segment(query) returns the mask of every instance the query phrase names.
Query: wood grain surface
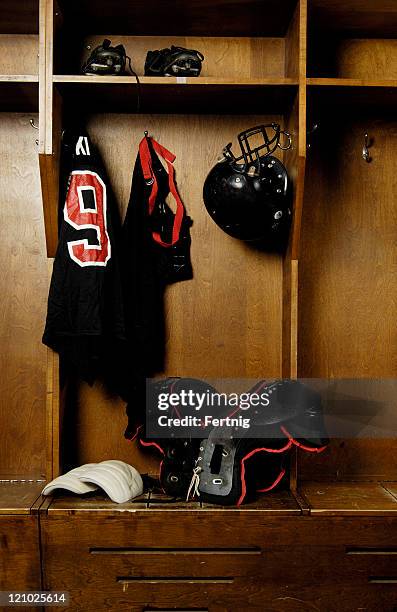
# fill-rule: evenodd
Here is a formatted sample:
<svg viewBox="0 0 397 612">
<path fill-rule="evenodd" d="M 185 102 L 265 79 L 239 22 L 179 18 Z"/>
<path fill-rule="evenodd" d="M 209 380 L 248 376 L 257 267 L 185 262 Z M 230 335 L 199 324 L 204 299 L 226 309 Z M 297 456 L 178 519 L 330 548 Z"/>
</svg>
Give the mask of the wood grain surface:
<svg viewBox="0 0 397 612">
<path fill-rule="evenodd" d="M 164 372 L 168 375 L 221 378 L 234 377 L 273 377 L 281 374 L 281 309 L 282 260 L 279 255 L 263 253 L 227 236 L 213 223 L 205 209 L 202 199 L 202 187 L 205 177 L 225 144 L 236 138 L 237 133 L 243 129 L 262 122 L 283 121 L 280 117 L 249 117 L 249 124 L 246 117 L 208 117 L 152 116 L 142 117 L 108 115 L 90 117 L 88 124 L 89 132 L 101 151 L 120 205 L 124 214 L 129 197 L 130 183 L 137 145 L 145 129 L 177 155 L 175 164 L 179 190 L 194 223 L 192 229 L 192 257 L 195 279 L 171 287 L 167 290 L 166 305 L 167 331 L 167 361 Z M 78 391 L 76 408 L 71 422 L 75 459 L 80 463 L 108 458 L 110 448 L 113 457 L 137 463 L 137 467 L 143 467 L 135 446 L 121 437 L 126 424 L 123 403 L 108 396 L 100 386 L 82 385 Z M 146 468 L 156 469 L 159 462 L 154 458 Z"/>
<path fill-rule="evenodd" d="M 300 489 L 301 494 L 306 498 L 311 507 L 310 514 L 315 514 L 320 513 L 324 515 L 354 515 L 359 516 L 375 514 L 377 516 L 381 516 L 394 515 L 397 511 L 397 499 L 384 487 L 380 484 L 374 483 L 325 483 L 316 482 L 312 483 L 305 483 Z"/>
<path fill-rule="evenodd" d="M 396 186 L 394 167 L 396 124 L 371 115 L 365 119 L 358 118 L 337 127 L 332 145 L 327 136 L 326 127 L 311 151 L 307 178 L 304 210 L 299 292 L 299 375 L 305 377 L 344 378 L 379 378 L 396 376 L 397 337 L 395 319 L 397 297 L 396 274 L 396 205 L 393 196 Z M 393 479 L 397 468 L 395 458 L 396 440 L 388 435 L 373 440 L 363 432 L 359 439 L 332 440 L 330 448 L 324 455 L 313 458 L 299 454 L 300 474 L 303 479 L 372 480 Z M 380 388 L 372 401 L 383 401 L 388 408 L 373 413 L 372 420 L 378 427 L 387 431 L 393 428 L 392 397 L 385 397 L 386 389 Z M 372 163 L 366 164 L 361 157 L 364 134 L 367 130 L 373 140 Z"/>
<path fill-rule="evenodd" d="M 36 517 L 9 517 L 1 517 L 0 524 L 0 589 L 14 591 L 40 590 L 41 586 L 38 521 Z"/>
<path fill-rule="evenodd" d="M 0 481 L 0 515 L 19 514 L 31 514 L 31 508 L 39 497 L 44 486 L 44 482 L 18 482 L 14 481 L 4 482 Z"/>
<path fill-rule="evenodd" d="M 17 74 L 38 75 L 38 35 L 33 35 L 0 34 L 1 74 Z"/>
<path fill-rule="evenodd" d="M 396 148 L 396 123 L 376 117 L 352 120 L 335 128 L 333 141 L 327 140 L 327 123 L 323 125 L 323 136 L 311 154 L 306 184 L 300 268 L 300 337 L 299 374 L 306 377 L 378 378 L 395 376 L 397 371 L 397 335 L 395 320 L 397 298 L 396 273 L 396 227 L 397 211 L 395 199 L 392 195 L 397 187 L 394 163 Z M 365 163 L 361 156 L 365 131 L 369 134 L 374 143 L 371 149 L 372 163 Z"/>
<path fill-rule="evenodd" d="M 44 248 L 44 225 L 42 215 L 36 143 L 37 133 L 29 124 L 30 115 L 3 114 L 1 118 L 0 141 L 2 165 L 0 179 L 2 239 L 0 249 L 2 264 L 2 273 L 0 277 L 0 289 L 2 297 L 0 316 L 0 336 L 1 348 L 0 359 L 1 381 L 0 408 L 0 427 L 2 434 L 2 442 L 0 446 L 0 474 L 10 477 L 41 478 L 45 472 L 45 442 L 46 348 L 40 343 L 45 319 L 48 286 L 47 265 Z M 33 116 L 37 125 L 37 116 Z"/>
<path fill-rule="evenodd" d="M 314 35 L 309 39 L 308 50 L 308 75 L 315 77 L 331 77 L 365 79 L 397 79 L 397 41 L 392 39 L 338 38 L 333 31 L 328 34 Z"/>
<path fill-rule="evenodd" d="M 177 510 L 183 511 L 188 514 L 195 509 L 201 512 L 224 512 L 241 513 L 241 511 L 258 513 L 264 516 L 296 515 L 301 513 L 300 508 L 295 499 L 294 495 L 288 490 L 278 489 L 270 495 L 260 495 L 257 499 L 245 504 L 242 509 L 235 506 L 224 506 L 201 502 L 199 500 L 187 502 L 183 500 L 176 500 L 162 493 L 156 493 L 150 492 L 123 504 L 117 504 L 113 502 L 105 495 L 98 492 L 83 496 L 78 496 L 70 494 L 57 494 L 52 497 L 47 513 L 52 516 L 78 514 L 87 511 L 98 513 L 96 517 L 122 513 L 134 513 L 143 509 L 160 510 L 167 512 Z"/>
<path fill-rule="evenodd" d="M 204 56 L 201 73 L 201 77 L 257 78 L 295 76 L 295 74 L 285 74 L 285 38 L 259 37 L 233 37 L 227 38 L 219 36 L 213 37 L 180 37 L 162 36 L 158 37 L 142 36 L 118 36 L 112 38 L 112 45 L 123 44 L 127 53 L 131 57 L 133 70 L 139 75 L 143 75 L 146 56 L 148 51 L 168 48 L 172 45 L 200 51 Z M 80 41 L 80 54 L 78 65 L 68 65 L 66 57 L 57 58 L 62 64 L 55 67 L 55 73 L 76 74 L 81 73 L 81 66 L 87 59 L 94 48 L 103 43 L 104 35 L 95 36 L 91 35 Z"/>
<path fill-rule="evenodd" d="M 395 207 L 390 194 L 394 193 L 395 123 L 381 118 L 379 108 L 393 107 L 396 96 L 395 42 L 397 10 L 391 0 L 348 0 L 342 5 L 333 0 L 309 2 L 309 76 L 343 77 L 329 81 L 307 80 L 317 110 L 335 103 L 377 105 L 372 116 L 338 125 L 331 146 L 311 151 L 304 201 L 302 241 L 300 231 L 305 169 L 306 63 L 306 0 L 276 3 L 260 26 L 250 19 L 264 9 L 256 3 L 236 4 L 234 13 L 225 15 L 222 0 L 211 4 L 198 0 L 176 18 L 174 33 L 165 32 L 159 9 L 149 29 L 138 28 L 137 9 L 142 17 L 152 5 L 129 7 L 122 24 L 114 6 L 112 15 L 98 12 L 91 1 L 62 5 L 67 33 L 68 18 L 74 15 L 93 17 L 76 35 L 79 42 L 72 60 L 55 62 L 59 87 L 69 108 L 76 95 L 89 106 L 97 99 L 98 110 L 110 110 L 112 97 L 116 106 L 125 98 L 129 111 L 136 92 L 93 79 L 77 77 L 82 56 L 103 39 L 105 32 L 113 31 L 132 56 L 134 67 L 142 74 L 146 49 L 178 44 L 199 48 L 206 56 L 200 86 L 209 94 L 198 97 L 198 89 L 167 86 L 168 104 L 184 95 L 190 112 L 209 112 L 229 89 L 229 106 L 222 109 L 235 115 L 89 115 L 88 127 L 102 150 L 123 214 L 128 200 L 133 157 L 144 128 L 149 130 L 176 153 L 180 191 L 195 222 L 192 231 L 195 280 L 170 288 L 167 297 L 168 353 L 165 374 L 220 377 L 237 376 L 258 377 L 297 373 L 306 376 L 394 376 L 396 371 L 395 297 Z M 206 215 L 201 198 L 202 182 L 221 149 L 243 128 L 273 119 L 283 122 L 294 135 L 294 149 L 283 157 L 295 184 L 295 222 L 292 234 L 292 264 L 277 255 L 265 255 L 225 236 Z M 16 283 L 18 265 L 8 257 L 19 235 L 13 228 L 3 254 L 10 261 L 4 287 L 13 292 L 3 309 L 5 385 L 0 414 L 8 420 L 6 442 L 0 452 L 8 477 L 15 473 L 28 475 L 51 452 L 57 453 L 57 445 L 41 444 L 46 410 L 40 403 L 45 383 L 45 353 L 39 347 L 40 321 L 45 313 L 45 291 L 41 247 L 34 248 L 35 264 Z M 122 439 L 125 422 L 123 403 L 107 395 L 103 387 L 81 385 L 68 416 L 72 441 L 70 456 L 77 462 L 108 458 L 109 452 L 154 471 L 158 460 L 142 458 L 134 446 Z M 37 6 L 27 2 L 12 14 L 11 3 L 5 2 L 0 32 L 2 109 L 37 108 L 38 38 Z M 42 115 L 40 150 L 48 155 L 41 158 L 44 192 L 55 203 L 62 113 L 61 101 L 52 88 L 53 33 L 62 30 L 62 15 L 52 15 L 53 0 L 41 1 L 41 32 L 40 107 Z M 312 478 L 316 470 L 325 478 L 387 479 L 393 475 L 394 441 L 336 441 L 328 458 L 300 459 L 303 478 Z M 29 169 L 25 178 L 37 176 L 37 163 L 21 145 L 33 133 L 21 128 L 19 116 L 3 115 L 6 156 L 17 153 L 18 163 Z M 29 432 L 26 456 L 16 451 L 26 437 L 34 406 L 40 404 L 43 425 Z M 12 214 L 27 242 L 39 238 L 37 215 L 24 227 L 12 206 Z M 364 164 L 360 157 L 363 132 L 373 128 L 372 164 Z M 38 297 L 26 312 L 26 289 L 33 280 Z M 29 190 L 19 177 L 10 183 L 20 199 Z M 274 102 L 286 116 L 254 114 L 261 106 L 265 114 Z M 68 48 L 67 39 L 55 36 L 57 54 Z M 160 83 L 145 91 L 156 106 Z M 30 363 L 27 370 L 18 366 L 21 355 Z M 3 173 L 4 190 L 10 192 L 8 175 Z M 24 411 L 15 410 L 23 396 Z M 222 13 L 223 21 L 209 23 Z M 25 313 L 22 319 L 15 304 Z"/>
<path fill-rule="evenodd" d="M 75 609 L 93 609 L 104 604 L 123 609 L 130 605 L 139 610 L 146 606 L 169 607 L 177 603 L 184 608 L 203 606 L 215 609 L 218 604 L 225 610 L 260 610 L 266 597 L 266 610 L 312 610 L 314 605 L 321 610 L 332 610 L 331 598 L 335 596 L 335 582 L 342 600 L 337 609 L 354 610 L 356 605 L 373 609 L 376 601 L 385 610 L 392 610 L 393 591 L 369 582 L 372 576 L 393 577 L 397 560 L 386 552 L 396 545 L 396 519 L 386 517 L 379 519 L 363 516 L 360 521 L 347 517 L 302 516 L 278 518 L 242 510 L 205 513 L 201 511 L 170 512 L 143 511 L 101 515 L 71 510 L 68 517 L 54 509 L 41 516 L 45 588 L 69 588 Z M 373 555 L 355 554 L 366 550 L 382 553 Z"/>
</svg>

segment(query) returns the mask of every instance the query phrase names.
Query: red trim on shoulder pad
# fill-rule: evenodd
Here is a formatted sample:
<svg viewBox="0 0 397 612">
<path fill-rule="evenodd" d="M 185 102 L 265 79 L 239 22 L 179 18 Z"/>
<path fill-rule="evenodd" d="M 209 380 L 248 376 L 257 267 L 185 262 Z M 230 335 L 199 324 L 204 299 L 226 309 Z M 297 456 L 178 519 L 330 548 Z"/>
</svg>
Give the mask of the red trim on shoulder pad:
<svg viewBox="0 0 397 612">
<path fill-rule="evenodd" d="M 155 442 L 146 442 L 139 438 L 139 441 L 142 446 L 147 447 L 153 446 L 158 450 L 159 450 L 161 454 L 165 455 L 165 453 L 161 446 Z"/>
<path fill-rule="evenodd" d="M 245 461 L 250 458 L 255 454 L 259 452 L 266 452 L 279 453 L 284 452 L 291 448 L 292 444 L 292 440 L 289 440 L 286 446 L 281 449 L 276 450 L 263 447 L 254 449 L 242 458 L 241 463 L 241 470 L 240 474 L 241 480 L 242 492 L 240 497 L 237 503 L 237 506 L 240 506 L 244 500 L 246 493 L 245 470 Z M 278 485 L 278 480 L 274 486 Z M 281 479 L 283 475 L 279 478 Z"/>
<path fill-rule="evenodd" d="M 139 433 L 140 429 L 142 429 L 143 426 L 141 424 L 139 427 L 138 425 L 134 434 L 131 438 L 126 438 L 131 442 L 133 442 L 137 437 Z"/>
<path fill-rule="evenodd" d="M 308 452 L 319 453 L 324 452 L 322 451 L 326 450 L 327 446 L 317 447 L 310 447 L 303 444 L 292 437 L 292 436 L 284 426 L 280 426 L 281 431 L 289 438 L 290 442 L 299 448 Z"/>
</svg>

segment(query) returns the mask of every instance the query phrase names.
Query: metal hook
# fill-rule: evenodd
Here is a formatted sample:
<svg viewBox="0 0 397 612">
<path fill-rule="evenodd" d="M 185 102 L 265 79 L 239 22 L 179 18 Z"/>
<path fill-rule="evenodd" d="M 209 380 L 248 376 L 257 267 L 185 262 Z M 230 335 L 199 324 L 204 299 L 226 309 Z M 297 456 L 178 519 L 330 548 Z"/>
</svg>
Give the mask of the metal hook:
<svg viewBox="0 0 397 612">
<path fill-rule="evenodd" d="M 144 136 L 147 137 L 148 137 L 148 132 L 146 129 L 144 132 Z"/>
<path fill-rule="evenodd" d="M 362 156 L 364 160 L 368 163 L 370 163 L 372 158 L 371 157 L 369 152 L 369 148 L 371 145 L 371 143 L 369 139 L 368 133 L 364 133 L 364 145 L 362 151 Z"/>
<path fill-rule="evenodd" d="M 282 150 L 287 150 L 291 149 L 292 145 L 292 137 L 290 133 L 286 131 L 281 130 L 280 132 L 280 136 L 281 134 L 286 138 L 287 144 L 283 145 L 279 144 L 281 143 L 279 141 L 277 146 Z"/>
<path fill-rule="evenodd" d="M 34 120 L 32 117 L 29 121 L 30 124 L 32 128 L 37 129 L 38 131 L 39 127 L 40 126 L 36 126 L 35 122 L 34 124 Z"/>
</svg>

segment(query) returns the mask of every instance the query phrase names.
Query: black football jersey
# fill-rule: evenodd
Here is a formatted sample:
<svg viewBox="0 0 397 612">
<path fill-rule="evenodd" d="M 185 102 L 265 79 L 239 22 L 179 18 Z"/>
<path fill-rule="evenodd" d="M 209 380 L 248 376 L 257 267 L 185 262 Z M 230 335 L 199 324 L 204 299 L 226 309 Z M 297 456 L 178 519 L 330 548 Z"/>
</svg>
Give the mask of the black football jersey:
<svg viewBox="0 0 397 612">
<path fill-rule="evenodd" d="M 117 237 L 120 231 L 119 215 L 109 183 L 98 153 L 85 132 L 72 136 L 68 144 L 64 143 L 64 163 L 67 167 L 64 196 L 60 203 L 59 242 L 55 258 L 48 300 L 48 309 L 43 342 L 56 351 L 75 367 L 81 376 L 91 382 L 101 373 L 106 372 L 107 364 L 111 363 L 117 344 L 125 340 L 124 315 L 119 260 L 117 249 Z"/>
</svg>

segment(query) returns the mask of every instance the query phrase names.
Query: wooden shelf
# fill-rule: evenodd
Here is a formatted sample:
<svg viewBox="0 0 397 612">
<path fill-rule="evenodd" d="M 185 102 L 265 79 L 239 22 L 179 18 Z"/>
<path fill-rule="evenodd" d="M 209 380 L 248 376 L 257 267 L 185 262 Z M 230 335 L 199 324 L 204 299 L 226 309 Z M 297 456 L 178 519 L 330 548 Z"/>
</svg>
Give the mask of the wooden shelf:
<svg viewBox="0 0 397 612">
<path fill-rule="evenodd" d="M 247 79 L 237 80 L 206 77 L 190 78 L 183 83 L 172 77 L 168 78 L 140 77 L 140 112 L 151 113 L 194 113 L 200 114 L 235 113 L 240 114 L 273 113 L 279 114 L 292 106 L 297 90 L 297 82 L 293 79 Z M 138 87 L 134 77 L 122 77 L 72 76 L 55 75 L 53 80 L 65 101 L 79 102 L 84 108 L 93 112 L 136 112 Z"/>
<path fill-rule="evenodd" d="M 39 30 L 39 0 L 25 0 L 21 1 L 9 0 L 2 0 L 0 7 L 1 8 L 0 23 L 0 34 L 37 34 Z"/>
<path fill-rule="evenodd" d="M 262 512 L 268 515 L 301 515 L 301 510 L 291 491 L 279 490 L 268 494 L 260 496 L 256 501 L 246 504 L 238 508 L 234 506 L 224 506 L 201 503 L 197 501 L 186 502 L 182 500 L 174 500 L 164 495 L 149 493 L 124 504 L 116 504 L 105 496 L 99 494 L 84 496 L 63 495 L 59 494 L 49 498 L 47 513 L 52 514 L 71 514 L 91 512 L 112 513 L 145 511 L 184 511 L 188 512 L 197 511 L 201 512 L 212 511 L 245 512 L 250 511 Z"/>
<path fill-rule="evenodd" d="M 259 512 L 269 516 L 302 515 L 302 504 L 306 510 L 305 514 L 331 516 L 397 516 L 397 483 L 339 482 L 307 482 L 302 484 L 299 494 L 300 503 L 291 491 L 281 489 L 261 496 L 257 500 L 239 507 L 210 504 L 193 501 L 176 500 L 161 494 L 147 493 L 125 504 L 116 504 L 103 494 L 91 494 L 84 496 L 58 493 L 48 498 L 41 508 L 50 514 L 64 515 L 89 512 L 110 513 L 149 511 L 221 512 Z"/>
<path fill-rule="evenodd" d="M 33 506 L 40 496 L 44 483 L 42 482 L 19 482 L 11 481 L 9 482 L 0 482 L 0 515 L 7 514 L 17 515 L 24 514 L 22 515 L 30 514 Z"/>
<path fill-rule="evenodd" d="M 202 506 L 202 510 L 215 511 L 226 510 L 233 511 L 260 512 L 266 514 L 267 516 L 274 515 L 278 516 L 289 515 L 299 515 L 302 513 L 301 508 L 298 503 L 292 492 L 288 490 L 276 489 L 273 492 L 261 495 L 255 501 L 245 504 L 239 508 L 233 507 L 223 507 L 218 505 L 203 503 Z"/>
<path fill-rule="evenodd" d="M 351 482 L 326 483 L 322 482 L 308 482 L 301 485 L 300 492 L 307 501 L 310 508 L 310 514 L 358 516 L 366 515 L 387 516 L 397 516 L 397 499 L 391 492 L 392 485 L 396 491 L 396 482 L 383 485 L 381 483 Z"/>
<path fill-rule="evenodd" d="M 307 86 L 337 87 L 357 87 L 380 88 L 397 88 L 397 80 L 392 79 L 388 80 L 384 79 L 380 80 L 345 78 L 307 78 Z"/>
<path fill-rule="evenodd" d="M 39 79 L 37 75 L 0 75 L 0 111 L 13 112 L 37 112 L 39 104 Z"/>
<path fill-rule="evenodd" d="M 171 4 L 154 0 L 138 0 L 126 3 L 121 0 L 115 0 L 110 3 L 105 0 L 60 0 L 59 4 L 65 18 L 91 33 L 104 33 L 138 35 L 144 32 L 148 35 L 233 36 L 284 36 L 288 28 L 297 0 L 235 0 L 232 4 L 227 0 L 176 0 Z"/>
<path fill-rule="evenodd" d="M 397 80 L 343 79 L 345 78 L 307 78 L 309 104 L 315 109 L 315 106 L 328 108 L 342 106 L 346 109 L 381 109 L 384 111 L 395 109 L 397 102 Z"/>
<path fill-rule="evenodd" d="M 138 75 L 139 80 L 142 85 L 148 85 L 152 84 L 165 86 L 178 84 L 185 85 L 199 85 L 204 86 L 208 85 L 231 86 L 251 85 L 276 86 L 298 85 L 298 80 L 291 78 L 240 78 L 240 79 L 212 77 L 179 77 L 179 84 L 178 77 L 151 77 Z M 134 76 L 107 76 L 85 75 L 53 75 L 53 83 L 70 83 L 113 84 L 136 84 L 136 80 Z"/>
</svg>

